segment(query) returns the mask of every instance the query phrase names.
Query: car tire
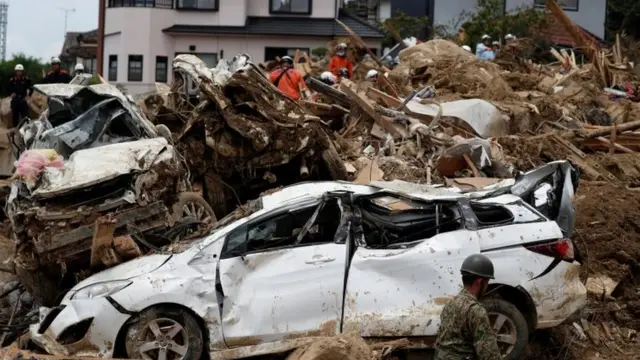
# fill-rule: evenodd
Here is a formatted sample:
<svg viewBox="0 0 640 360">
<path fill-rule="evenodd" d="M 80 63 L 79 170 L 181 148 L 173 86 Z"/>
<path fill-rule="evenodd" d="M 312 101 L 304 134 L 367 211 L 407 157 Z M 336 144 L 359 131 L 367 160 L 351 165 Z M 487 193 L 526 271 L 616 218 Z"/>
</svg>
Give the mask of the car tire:
<svg viewBox="0 0 640 360">
<path fill-rule="evenodd" d="M 173 206 L 173 217 L 175 221 L 180 221 L 186 216 L 191 215 L 187 212 L 197 212 L 197 219 L 206 222 L 205 219 L 210 218 L 211 223 L 215 223 L 217 219 L 213 210 L 203 197 L 194 192 L 183 192 L 178 195 L 178 201 Z"/>
<path fill-rule="evenodd" d="M 203 352 L 204 337 L 202 330 L 194 316 L 186 310 L 182 309 L 164 306 L 150 308 L 139 314 L 128 326 L 125 333 L 125 349 L 128 358 L 149 360 L 158 359 L 160 350 L 166 352 L 166 360 L 199 360 Z"/>
<path fill-rule="evenodd" d="M 498 338 L 498 344 L 505 360 L 515 360 L 520 358 L 525 347 L 528 343 L 529 335 L 529 329 L 528 324 L 523 314 L 511 303 L 501 299 L 488 299 L 481 301 L 489 316 L 490 322 Z"/>
</svg>

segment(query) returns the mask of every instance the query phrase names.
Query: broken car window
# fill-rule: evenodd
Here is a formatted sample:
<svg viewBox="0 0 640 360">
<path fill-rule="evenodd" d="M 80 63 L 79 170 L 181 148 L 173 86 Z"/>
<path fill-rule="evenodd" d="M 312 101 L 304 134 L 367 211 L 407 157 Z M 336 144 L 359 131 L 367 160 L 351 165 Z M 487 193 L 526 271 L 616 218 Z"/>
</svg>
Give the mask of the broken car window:
<svg viewBox="0 0 640 360">
<path fill-rule="evenodd" d="M 317 205 L 280 214 L 265 220 L 250 224 L 247 228 L 234 230 L 228 235 L 222 257 L 225 258 L 239 256 L 251 252 L 262 251 L 291 246 L 295 245 L 298 236 L 306 224 L 319 207 Z M 329 200 L 322 206 L 315 221 L 298 244 L 301 246 L 333 242 L 340 219 L 341 213 L 336 200 Z"/>
<path fill-rule="evenodd" d="M 394 247 L 400 247 L 416 241 L 430 238 L 440 233 L 462 229 L 464 222 L 458 208 L 458 204 L 454 202 L 436 203 L 415 201 L 403 198 L 385 195 L 377 198 L 366 198 L 360 201 L 363 229 L 368 247 L 380 249 Z"/>
<path fill-rule="evenodd" d="M 514 215 L 505 207 L 498 204 L 486 204 L 475 202 L 471 202 L 470 205 L 472 210 L 477 218 L 479 227 L 488 227 L 513 223 L 514 221 Z"/>
</svg>

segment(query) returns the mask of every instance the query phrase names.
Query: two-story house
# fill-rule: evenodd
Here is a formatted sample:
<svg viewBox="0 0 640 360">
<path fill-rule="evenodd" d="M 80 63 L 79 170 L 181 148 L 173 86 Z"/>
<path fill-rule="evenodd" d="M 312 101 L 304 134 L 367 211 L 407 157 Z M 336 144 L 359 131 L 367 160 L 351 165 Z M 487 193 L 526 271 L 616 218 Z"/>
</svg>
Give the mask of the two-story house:
<svg viewBox="0 0 640 360">
<path fill-rule="evenodd" d="M 477 0 L 375 0 L 372 5 L 376 6 L 379 19 L 383 21 L 396 12 L 401 11 L 411 16 L 427 16 L 430 20 L 432 26 L 446 26 L 450 32 L 455 32 L 457 26 L 462 25 L 459 21 L 462 14 L 474 11 L 477 5 Z M 607 0 L 556 0 L 562 7 L 567 15 L 578 25 L 600 39 L 605 37 L 605 21 L 607 5 Z M 503 0 L 505 11 L 509 12 L 524 6 L 533 6 L 541 8 L 545 7 L 546 0 Z M 370 0 L 351 0 L 355 1 L 372 1 Z"/>
<path fill-rule="evenodd" d="M 65 68 L 71 70 L 72 72 L 76 64 L 83 64 L 85 71 L 90 73 L 95 74 L 97 69 L 97 64 L 96 60 L 97 52 L 98 34 L 97 30 L 88 31 L 88 32 L 67 32 L 65 35 L 65 40 L 60 54 L 60 58 Z"/>
<path fill-rule="evenodd" d="M 335 20 L 339 19 L 362 37 L 370 48 L 379 49 L 383 34 L 374 26 L 343 11 L 341 7 L 343 1 L 333 0 L 100 0 L 100 25 L 103 36 L 99 60 L 104 77 L 110 82 L 121 84 L 132 94 L 142 93 L 150 90 L 155 82 L 171 82 L 171 62 L 176 54 L 196 54 L 213 68 L 220 58 L 230 58 L 239 53 L 248 53 L 256 63 L 273 59 L 277 56 L 293 55 L 297 49 L 309 52 L 313 49 L 327 47 L 327 42 L 336 37 L 349 35 Z"/>
</svg>

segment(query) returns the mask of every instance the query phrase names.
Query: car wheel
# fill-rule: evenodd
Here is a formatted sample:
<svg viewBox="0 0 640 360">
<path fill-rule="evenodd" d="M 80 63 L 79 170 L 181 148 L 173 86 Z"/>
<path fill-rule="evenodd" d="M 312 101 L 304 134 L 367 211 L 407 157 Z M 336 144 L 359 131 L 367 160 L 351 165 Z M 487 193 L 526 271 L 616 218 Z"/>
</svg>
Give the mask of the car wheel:
<svg viewBox="0 0 640 360">
<path fill-rule="evenodd" d="M 529 334 L 529 330 L 527 322 L 523 315 L 513 304 L 501 299 L 487 299 L 482 302 L 488 314 L 490 322 L 496 334 L 498 343 L 503 359 L 510 360 L 519 359 L 521 354 L 528 342 Z"/>
<path fill-rule="evenodd" d="M 192 192 L 184 192 L 179 194 L 177 202 L 173 206 L 173 216 L 175 221 L 179 221 L 187 217 L 191 217 L 203 223 L 215 223 L 217 219 L 213 210 L 203 197 L 196 193 Z"/>
<path fill-rule="evenodd" d="M 200 360 L 203 350 L 203 336 L 202 331 L 196 319 L 185 310 L 163 307 L 148 309 L 141 313 L 126 330 L 125 347 L 128 357 L 133 359 L 156 360 Z"/>
</svg>

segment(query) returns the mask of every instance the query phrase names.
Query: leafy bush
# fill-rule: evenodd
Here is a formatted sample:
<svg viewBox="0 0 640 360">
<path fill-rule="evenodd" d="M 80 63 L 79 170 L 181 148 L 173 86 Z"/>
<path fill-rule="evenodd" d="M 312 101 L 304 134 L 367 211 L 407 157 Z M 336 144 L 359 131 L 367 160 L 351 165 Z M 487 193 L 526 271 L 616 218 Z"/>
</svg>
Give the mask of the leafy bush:
<svg viewBox="0 0 640 360">
<path fill-rule="evenodd" d="M 320 58 L 324 58 L 328 51 L 329 50 L 325 47 L 319 47 L 311 50 L 311 54 L 312 56 L 316 56 Z"/>
<path fill-rule="evenodd" d="M 428 17 L 414 17 L 410 16 L 400 11 L 396 11 L 392 17 L 386 20 L 381 26 L 385 36 L 382 42 L 383 47 L 392 47 L 396 42 L 389 28 L 391 28 L 403 39 L 410 37 L 415 37 L 419 39 L 425 39 L 429 25 L 429 21 Z"/>
</svg>

